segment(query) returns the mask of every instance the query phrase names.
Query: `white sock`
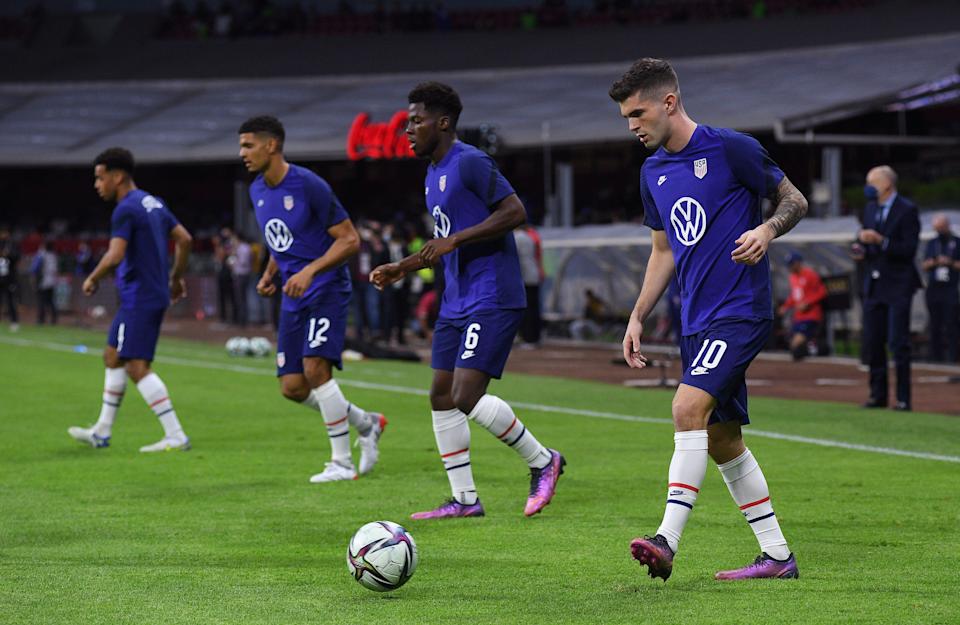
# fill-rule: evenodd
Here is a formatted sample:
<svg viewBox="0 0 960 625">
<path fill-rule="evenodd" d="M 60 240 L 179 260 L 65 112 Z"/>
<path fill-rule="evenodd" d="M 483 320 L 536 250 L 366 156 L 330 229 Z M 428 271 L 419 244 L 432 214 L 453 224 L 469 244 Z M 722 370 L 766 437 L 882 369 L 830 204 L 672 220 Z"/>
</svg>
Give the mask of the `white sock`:
<svg viewBox="0 0 960 625">
<path fill-rule="evenodd" d="M 160 377 L 155 373 L 151 372 L 137 383 L 137 388 L 148 405 L 158 418 L 164 430 L 166 438 L 185 439 L 185 434 L 175 412 L 166 387 Z"/>
<path fill-rule="evenodd" d="M 477 493 L 473 478 L 470 460 L 470 430 L 466 415 L 457 408 L 432 412 L 432 422 L 438 449 L 446 471 L 453 497 L 462 504 L 471 505 L 477 502 Z"/>
<path fill-rule="evenodd" d="M 532 434 L 515 415 L 510 406 L 500 398 L 486 393 L 477 403 L 469 415 L 469 418 L 479 424 L 516 451 L 527 463 L 532 468 L 542 469 L 548 465 L 551 459 L 551 454 Z"/>
<path fill-rule="evenodd" d="M 373 424 L 373 419 L 366 411 L 352 403 L 348 403 L 348 421 L 356 430 L 362 436 L 366 435 L 370 430 Z"/>
<path fill-rule="evenodd" d="M 111 436 L 112 428 L 118 410 L 121 404 L 127 383 L 127 376 L 123 367 L 105 369 L 105 377 L 101 411 L 98 420 L 93 429 L 96 435 L 103 438 Z"/>
<path fill-rule="evenodd" d="M 773 510 L 767 483 L 760 467 L 748 448 L 743 454 L 728 462 L 718 466 L 731 495 L 753 530 L 758 540 L 761 550 L 777 560 L 785 560 L 789 557 L 790 551 Z"/>
<path fill-rule="evenodd" d="M 321 412 L 327 431 L 331 446 L 331 454 L 332 460 L 348 467 L 353 467 L 350 449 L 349 424 L 355 419 L 366 421 L 366 414 L 360 409 L 348 403 L 340 390 L 336 380 L 332 379 L 322 385 L 312 390 L 304 404 Z M 369 424 L 364 430 L 369 431 Z"/>
<path fill-rule="evenodd" d="M 706 430 L 675 432 L 675 449 L 669 468 L 667 502 L 662 523 L 656 532 L 666 538 L 672 551 L 677 552 L 681 535 L 695 503 L 706 472 L 708 453 L 708 435 Z"/>
</svg>

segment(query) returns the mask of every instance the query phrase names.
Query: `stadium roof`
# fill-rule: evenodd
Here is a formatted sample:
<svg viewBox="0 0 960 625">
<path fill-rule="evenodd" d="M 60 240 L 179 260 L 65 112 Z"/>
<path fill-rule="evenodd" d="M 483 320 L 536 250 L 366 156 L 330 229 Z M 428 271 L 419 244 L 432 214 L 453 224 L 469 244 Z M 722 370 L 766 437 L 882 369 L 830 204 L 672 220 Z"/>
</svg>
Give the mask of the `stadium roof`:
<svg viewBox="0 0 960 625">
<path fill-rule="evenodd" d="M 448 81 L 459 90 L 466 106 L 460 125 L 467 128 L 484 122 L 496 124 L 501 140 L 509 147 L 533 147 L 544 143 L 543 122 L 550 122 L 550 143 L 567 144 L 633 140 L 605 92 L 627 66 L 626 62 L 545 68 L 462 71 L 458 72 L 207 81 L 155 81 L 0 85 L 0 165 L 87 164 L 100 149 L 117 144 L 132 148 L 140 162 L 232 161 L 236 159 L 236 128 L 247 116 L 272 112 L 288 127 L 286 151 L 292 159 L 343 159 L 349 126 L 358 112 L 369 112 L 375 121 L 387 121 L 394 112 L 405 107 L 407 90 L 415 83 L 426 78 Z M 959 32 L 945 35 L 807 49 L 679 59 L 675 63 L 688 112 L 700 123 L 756 131 L 770 131 L 778 120 L 885 93 L 951 73 L 960 59 Z M 638 49 L 638 55 L 656 51 Z"/>
</svg>

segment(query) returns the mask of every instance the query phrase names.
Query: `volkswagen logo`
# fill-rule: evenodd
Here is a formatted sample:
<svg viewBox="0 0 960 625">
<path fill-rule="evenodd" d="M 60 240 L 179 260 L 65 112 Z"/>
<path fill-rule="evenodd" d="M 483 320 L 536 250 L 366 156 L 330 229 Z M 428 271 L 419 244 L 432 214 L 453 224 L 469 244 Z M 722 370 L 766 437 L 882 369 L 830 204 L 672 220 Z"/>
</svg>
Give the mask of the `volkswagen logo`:
<svg viewBox="0 0 960 625">
<path fill-rule="evenodd" d="M 443 212 L 440 206 L 436 205 L 432 210 L 432 215 L 435 220 L 435 225 L 434 234 L 435 238 L 444 238 L 449 236 L 451 227 L 449 218 Z"/>
<path fill-rule="evenodd" d="M 269 220 L 266 224 L 264 230 L 265 239 L 272 250 L 276 252 L 285 252 L 292 246 L 294 239 L 292 234 L 285 223 L 279 219 L 275 218 Z"/>
<path fill-rule="evenodd" d="M 691 246 L 697 243 L 702 237 L 706 228 L 706 215 L 704 209 L 698 201 L 690 197 L 681 197 L 674 204 L 671 210 L 670 220 L 677 240 L 685 246 Z"/>
</svg>

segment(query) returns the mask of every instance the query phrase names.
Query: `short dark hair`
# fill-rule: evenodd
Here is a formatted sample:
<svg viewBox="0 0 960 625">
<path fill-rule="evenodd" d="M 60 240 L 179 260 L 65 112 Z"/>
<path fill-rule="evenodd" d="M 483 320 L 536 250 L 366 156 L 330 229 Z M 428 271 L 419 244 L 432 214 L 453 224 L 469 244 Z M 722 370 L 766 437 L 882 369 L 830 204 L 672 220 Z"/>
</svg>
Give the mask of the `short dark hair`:
<svg viewBox="0 0 960 625">
<path fill-rule="evenodd" d="M 432 81 L 417 84 L 408 94 L 408 100 L 410 104 L 422 103 L 427 110 L 441 113 L 450 117 L 455 128 L 463 107 L 459 96 L 453 88 L 443 83 Z"/>
<path fill-rule="evenodd" d="M 104 165 L 106 170 L 118 170 L 123 171 L 132 176 L 134 172 L 135 164 L 133 154 L 127 149 L 120 147 L 111 147 L 100 153 L 94 160 L 94 166 L 100 165 Z"/>
<path fill-rule="evenodd" d="M 250 133 L 267 134 L 277 139 L 282 149 L 285 138 L 285 131 L 283 126 L 277 118 L 269 115 L 260 115 L 249 118 L 239 127 L 238 134 Z"/>
<path fill-rule="evenodd" d="M 609 91 L 609 96 L 618 103 L 622 102 L 637 92 L 672 91 L 679 93 L 679 83 L 677 75 L 670 63 L 664 60 L 649 57 L 640 59 L 634 62 L 626 73 L 612 85 Z"/>
</svg>

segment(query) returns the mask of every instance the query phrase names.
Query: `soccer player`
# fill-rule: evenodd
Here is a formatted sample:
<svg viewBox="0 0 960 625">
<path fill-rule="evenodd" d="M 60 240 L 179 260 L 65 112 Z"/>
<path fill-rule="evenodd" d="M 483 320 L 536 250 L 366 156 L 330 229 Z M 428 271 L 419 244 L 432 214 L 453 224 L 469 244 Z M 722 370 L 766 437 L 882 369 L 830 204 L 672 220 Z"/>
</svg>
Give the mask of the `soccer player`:
<svg viewBox="0 0 960 625">
<path fill-rule="evenodd" d="M 151 367 L 163 317 L 168 306 L 186 295 L 184 276 L 193 238 L 160 199 L 137 187 L 133 178 L 134 158 L 128 150 L 117 147 L 104 150 L 94 161 L 95 187 L 100 197 L 109 202 L 117 202 L 111 217 L 111 237 L 108 250 L 83 283 L 83 292 L 89 296 L 97 290 L 99 281 L 117 267 L 116 282 L 121 304 L 111 326 L 103 356 L 106 367 L 102 407 L 98 421 L 90 428 L 72 427 L 67 431 L 74 439 L 98 449 L 109 446 L 114 421 L 125 392 L 128 376 L 136 385 L 138 390 L 163 427 L 164 437 L 156 443 L 139 448 L 144 453 L 174 450 L 190 450 L 190 442 L 179 421 L 165 384 Z M 174 267 L 168 276 L 168 241 L 172 238 L 175 244 Z"/>
<path fill-rule="evenodd" d="M 675 450 L 669 467 L 666 508 L 662 522 L 654 537 L 636 538 L 631 544 L 632 556 L 648 567 L 651 577 L 669 578 L 682 531 L 694 506 L 705 475 L 708 454 L 716 462 L 731 495 L 757 537 L 762 553 L 750 566 L 715 574 L 718 579 L 798 576 L 797 563 L 786 542 L 773 509 L 764 475 L 742 438 L 741 426 L 748 423 L 745 371 L 766 342 L 772 325 L 770 270 L 766 252 L 770 241 L 790 230 L 806 213 L 807 202 L 754 138 L 726 129 L 713 128 L 695 123 L 684 111 L 676 73 L 667 61 L 647 58 L 639 60 L 608 91 L 632 132 L 653 154 L 642 163 L 640 188 L 645 222 L 653 230 L 651 254 L 639 296 L 629 320 L 622 346 L 624 358 L 632 368 L 643 368 L 647 362 L 640 349 L 644 322 L 675 273 L 681 289 L 682 334 L 681 353 L 684 373 L 671 407 L 675 430 Z M 762 223 L 760 200 L 768 197 L 775 208 L 773 216 Z"/>
<path fill-rule="evenodd" d="M 346 400 L 333 375 L 333 367 L 342 369 L 341 353 L 343 349 L 351 287 L 346 260 L 359 250 L 359 237 L 350 218 L 327 182 L 308 169 L 287 162 L 282 151 L 286 132 L 279 120 L 269 115 L 249 118 L 239 128 L 240 156 L 248 170 L 258 174 L 248 190 L 258 222 L 270 251 L 270 259 L 256 287 L 259 294 L 268 298 L 276 293 L 274 278 L 279 271 L 282 282 L 282 305 L 278 331 L 277 371 L 283 396 L 321 413 L 331 445 L 331 460 L 322 472 L 311 476 L 310 483 L 357 479 L 358 472 L 353 463 L 350 447 L 349 424 L 357 430 L 360 449 L 359 474 L 367 474 L 379 458 L 378 441 L 387 422 L 382 414 L 367 412 Z"/>
<path fill-rule="evenodd" d="M 435 221 L 434 237 L 416 253 L 398 262 L 381 265 L 371 272 L 371 282 L 381 289 L 410 273 L 442 260 L 445 280 L 439 317 L 435 326 L 432 347 L 433 380 L 430 392 L 434 433 L 453 496 L 436 509 L 411 515 L 415 519 L 482 516 L 485 512 L 477 496 L 471 469 L 469 417 L 517 452 L 530 468 L 532 482 L 524 512 L 528 517 L 541 511 L 551 500 L 565 462 L 560 452 L 544 447 L 520 421 L 506 402 L 486 391 L 491 378 L 500 378 L 525 309 L 525 292 L 512 230 L 526 221 L 526 210 L 489 155 L 457 140 L 456 125 L 463 106 L 457 93 L 449 86 L 431 81 L 417 85 L 409 94 L 407 137 L 416 156 L 430 160 L 426 177 L 426 206 Z"/>
</svg>

